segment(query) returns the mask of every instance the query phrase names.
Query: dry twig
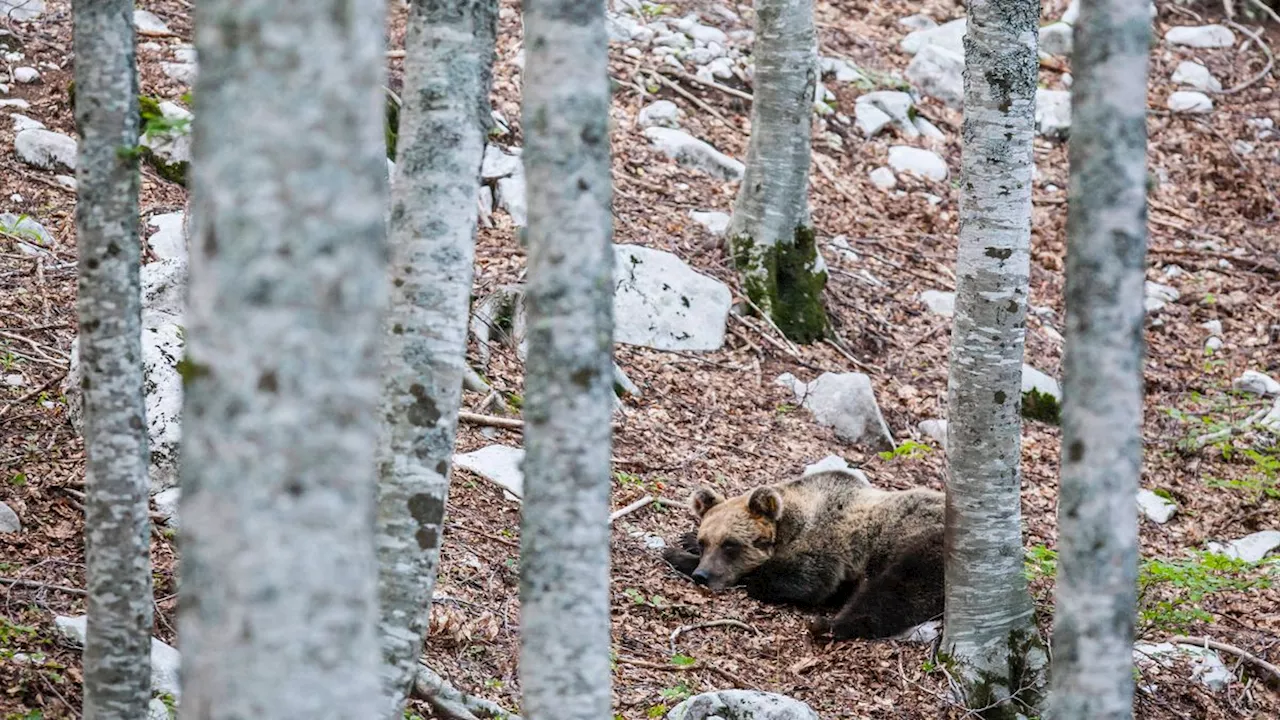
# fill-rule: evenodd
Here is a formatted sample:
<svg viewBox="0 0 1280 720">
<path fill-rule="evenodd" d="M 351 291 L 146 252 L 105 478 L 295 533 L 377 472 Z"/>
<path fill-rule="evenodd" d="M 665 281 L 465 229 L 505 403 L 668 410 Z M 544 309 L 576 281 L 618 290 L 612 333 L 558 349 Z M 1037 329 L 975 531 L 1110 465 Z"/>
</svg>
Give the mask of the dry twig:
<svg viewBox="0 0 1280 720">
<path fill-rule="evenodd" d="M 655 502 L 656 498 L 651 495 L 647 495 L 612 513 L 609 519 L 610 524 L 619 519 L 625 516 L 635 512 Z"/>
<path fill-rule="evenodd" d="M 523 420 L 516 418 L 504 418 L 462 411 L 459 411 L 459 422 L 472 425 L 494 427 L 515 430 L 522 430 L 524 426 Z"/>
<path fill-rule="evenodd" d="M 0 585 L 8 585 L 14 587 L 19 587 L 44 590 L 52 590 L 68 594 L 82 597 L 87 595 L 86 591 L 76 588 L 60 585 L 8 578 L 0 578 Z"/>
<path fill-rule="evenodd" d="M 1236 646 L 1218 641 L 1205 637 L 1197 637 L 1175 636 L 1166 641 L 1172 644 L 1191 645 L 1226 652 L 1236 656 L 1255 667 L 1264 671 L 1270 675 L 1273 682 L 1280 683 L 1280 668 Z"/>
<path fill-rule="evenodd" d="M 689 672 L 701 670 L 707 670 L 717 674 L 734 684 L 737 688 L 754 689 L 753 685 L 724 669 L 701 660 L 696 660 L 692 663 L 687 665 L 668 665 L 621 656 L 617 656 L 617 663 L 648 669 L 675 672 Z"/>
<path fill-rule="evenodd" d="M 760 634 L 759 630 L 741 621 L 734 619 L 719 619 L 710 621 L 681 626 L 672 631 L 670 638 L 670 648 L 673 655 L 677 653 L 676 643 L 681 635 L 694 630 L 726 626 L 735 627 L 752 632 L 756 634 Z"/>
</svg>

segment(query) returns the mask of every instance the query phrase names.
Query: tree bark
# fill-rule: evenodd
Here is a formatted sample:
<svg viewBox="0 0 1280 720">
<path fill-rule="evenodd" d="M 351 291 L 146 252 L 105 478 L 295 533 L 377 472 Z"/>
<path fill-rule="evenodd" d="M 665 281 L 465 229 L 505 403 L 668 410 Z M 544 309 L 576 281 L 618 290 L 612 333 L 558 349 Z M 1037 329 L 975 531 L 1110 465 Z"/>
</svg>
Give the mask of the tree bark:
<svg viewBox="0 0 1280 720">
<path fill-rule="evenodd" d="M 393 186 L 391 222 L 391 306 L 385 335 L 383 431 L 379 462 L 378 534 L 384 719 L 402 720 L 405 701 L 417 675 L 437 569 L 464 371 L 477 216 L 475 202 L 487 130 L 491 121 L 488 102 L 497 13 L 497 0 L 422 0 L 411 4 L 407 30 L 404 105 L 400 113 L 397 172 Z"/>
<path fill-rule="evenodd" d="M 1146 5 L 1115 0 L 1083 0 L 1076 32 L 1072 110 L 1071 166 L 1066 289 L 1066 339 L 1062 417 L 1062 466 L 1059 512 L 1059 547 L 1050 710 L 1053 718 L 1131 719 L 1133 698 L 1132 651 L 1137 598 L 1138 522 L 1136 498 L 1141 472 L 1142 373 L 1146 228 L 1146 97 L 1150 23 Z"/>
<path fill-rule="evenodd" d="M 951 471 L 947 489 L 946 606 L 942 648 L 967 706 L 984 709 L 984 717 L 1012 717 L 1039 703 L 1046 657 L 1037 631 L 1025 578 L 1020 509 L 1021 371 L 1029 274 L 1033 116 L 1037 76 L 1037 4 L 1029 0 L 976 0 L 968 5 L 960 224 L 957 270 L 957 294 L 949 376 L 948 458 Z"/>
<path fill-rule="evenodd" d="M 194 95 L 198 104 L 194 137 L 192 265 L 189 292 L 182 476 L 183 602 L 180 608 L 185 712 L 203 720 L 239 720 L 252 717 L 373 718 L 379 715 L 375 518 L 380 342 L 386 295 L 386 165 L 383 132 L 384 5 L 341 0 L 317 12 L 315 4 L 297 0 L 205 0 L 195 7 L 200 70 Z"/>
<path fill-rule="evenodd" d="M 135 148 L 139 138 L 132 2 L 105 0 L 75 0 L 73 9 L 77 125 L 79 129 L 77 225 L 79 346 L 86 460 L 86 519 L 87 633 L 84 650 L 84 717 L 90 720 L 133 720 L 145 716 L 150 697 L 150 648 L 153 614 L 148 503 L 148 444 L 142 369 L 138 220 L 139 178 Z"/>
<path fill-rule="evenodd" d="M 604 0 L 532 0 L 525 7 L 526 69 L 523 111 L 528 183 L 528 354 L 524 411 L 526 453 L 521 545 L 521 682 L 523 715 L 532 720 L 597 720 L 610 717 L 609 516 L 611 440 L 613 263 L 608 110 L 610 102 Z"/>
<path fill-rule="evenodd" d="M 756 37 L 753 52 L 755 66 L 750 138 L 745 173 L 736 201 L 728 234 L 734 259 L 749 298 L 793 341 L 808 343 L 822 338 L 828 326 L 822 297 L 827 275 L 818 255 L 808 211 L 808 176 L 811 157 L 811 128 L 812 104 L 818 80 L 817 53 L 812 0 L 758 0 L 755 5 Z"/>
</svg>

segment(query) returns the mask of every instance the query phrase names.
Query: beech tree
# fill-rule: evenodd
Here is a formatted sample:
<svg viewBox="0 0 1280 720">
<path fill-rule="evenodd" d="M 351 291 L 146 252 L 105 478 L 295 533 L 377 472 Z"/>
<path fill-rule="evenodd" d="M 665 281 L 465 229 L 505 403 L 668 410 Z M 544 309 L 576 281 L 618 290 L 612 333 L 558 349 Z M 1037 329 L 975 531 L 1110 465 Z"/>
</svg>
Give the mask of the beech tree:
<svg viewBox="0 0 1280 720">
<path fill-rule="evenodd" d="M 183 658 L 184 708 L 207 720 L 271 717 L 375 718 L 379 716 L 375 518 L 380 342 L 386 291 L 386 163 L 383 133 L 384 6 L 380 3 L 340 0 L 321 11 L 305 0 L 203 0 L 195 8 L 200 71 L 194 94 L 198 107 L 194 138 L 192 226 L 182 464 L 183 576 L 179 622 Z"/>
<path fill-rule="evenodd" d="M 822 338 L 828 326 L 822 296 L 827 277 L 819 258 L 807 207 L 812 105 L 818 81 L 817 52 L 812 0 L 758 0 L 755 4 L 754 80 L 750 137 L 744 178 L 737 196 L 728 233 L 730 249 L 749 298 L 791 340 L 808 343 Z"/>
<path fill-rule="evenodd" d="M 946 552 L 946 601 L 942 650 L 969 708 L 984 708 L 984 717 L 1012 718 L 1037 704 L 1042 689 L 1045 654 L 1033 619 L 1033 608 L 1025 579 L 1020 506 L 1021 380 L 1029 274 L 1033 118 L 1038 69 L 1037 48 L 1038 4 L 1032 0 L 975 0 L 969 3 L 965 53 L 965 90 L 956 302 L 949 371 L 948 461 Z"/>
<path fill-rule="evenodd" d="M 85 718 L 95 720 L 134 720 L 145 716 L 150 698 L 150 651 L 153 610 L 150 556 L 148 449 L 142 367 L 138 221 L 139 178 L 136 154 L 121 151 L 136 146 L 139 135 L 132 2 L 121 0 L 75 0 L 72 6 L 77 97 L 74 110 L 80 136 L 77 165 L 78 328 L 86 462 L 85 534 L 87 593 L 87 629 L 83 657 Z"/>
<path fill-rule="evenodd" d="M 527 364 L 524 407 L 525 475 L 521 544 L 521 643 L 520 674 L 524 716 L 533 720 L 597 720 L 610 717 L 609 508 L 611 447 L 613 266 L 609 136 L 609 86 L 604 1 L 532 0 L 525 5 L 526 69 L 522 112 L 528 189 Z"/>
<path fill-rule="evenodd" d="M 1062 453 L 1058 529 L 1058 558 L 1051 681 L 1052 717 L 1121 720 L 1132 717 L 1132 652 L 1137 598 L 1138 520 L 1136 497 L 1141 471 L 1142 372 L 1146 226 L 1146 90 L 1150 24 L 1146 4 L 1119 0 L 1083 0 L 1075 29 L 1066 282 L 1066 336 L 1062 417 Z"/>
<path fill-rule="evenodd" d="M 404 105 L 401 109 L 391 216 L 391 306 L 387 323 L 382 438 L 379 462 L 378 536 L 383 667 L 384 719 L 402 720 L 405 700 L 417 673 L 436 575 L 464 371 L 477 216 L 475 205 L 481 163 L 491 119 L 488 99 L 496 29 L 497 0 L 421 0 L 410 5 L 406 42 Z"/>
</svg>

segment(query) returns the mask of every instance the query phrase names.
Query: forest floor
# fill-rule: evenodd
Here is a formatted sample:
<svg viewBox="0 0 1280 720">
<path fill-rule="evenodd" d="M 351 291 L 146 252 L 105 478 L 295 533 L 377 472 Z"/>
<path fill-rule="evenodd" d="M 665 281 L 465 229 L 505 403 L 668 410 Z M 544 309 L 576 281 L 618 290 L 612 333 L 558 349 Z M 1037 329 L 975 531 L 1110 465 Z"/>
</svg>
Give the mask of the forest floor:
<svg viewBox="0 0 1280 720">
<path fill-rule="evenodd" d="M 949 320 L 926 311 L 921 290 L 953 290 L 957 223 L 956 184 L 907 181 L 900 196 L 882 192 L 867 177 L 897 139 L 863 139 L 850 125 L 826 124 L 844 140 L 838 150 L 816 128 L 812 202 L 820 242 L 845 235 L 858 259 L 829 252 L 828 310 L 849 355 L 826 343 L 792 349 L 772 335 L 731 318 L 724 348 L 694 355 L 619 346 L 616 360 L 641 390 L 616 416 L 614 508 L 650 494 L 681 502 L 700 484 L 735 493 L 794 475 L 833 452 L 862 467 L 881 488 L 943 487 L 944 453 L 916 430 L 919 421 L 945 416 Z M 1151 576 L 1143 597 L 1142 640 L 1158 643 L 1171 635 L 1207 636 L 1275 662 L 1280 655 L 1280 589 L 1268 587 L 1262 568 L 1211 570 L 1187 551 L 1278 526 L 1277 457 L 1247 434 L 1194 452 L 1184 449 L 1189 437 L 1251 413 L 1263 401 L 1230 392 L 1230 381 L 1245 370 L 1280 371 L 1280 162 L 1277 135 L 1260 142 L 1249 118 L 1280 118 L 1280 81 L 1275 73 L 1237 94 L 1216 97 L 1210 115 L 1176 117 L 1164 109 L 1176 62 L 1195 56 L 1231 87 L 1262 68 L 1256 49 L 1178 50 L 1154 40 L 1150 68 L 1150 168 L 1159 181 L 1150 191 L 1149 279 L 1175 286 L 1182 296 L 1148 317 L 1143 487 L 1168 493 L 1180 510 L 1166 525 L 1141 520 L 1141 550 Z M 0 123 L 0 211 L 29 215 L 53 233 L 52 257 L 22 254 L 0 235 L 0 498 L 17 512 L 25 528 L 0 538 L 0 718 L 79 718 L 79 655 L 51 627 L 54 615 L 83 614 L 83 451 L 59 391 L 75 329 L 75 194 L 14 157 L 11 122 Z M 689 693 L 736 686 L 785 693 L 808 703 L 824 718 L 961 718 L 966 714 L 946 701 L 946 678 L 928 665 L 928 646 L 894 641 L 812 644 L 802 613 L 753 603 L 738 592 L 710 595 L 681 579 L 644 543 L 652 535 L 670 538 L 693 526 L 687 514 L 653 504 L 614 523 L 612 581 L 615 712 L 628 720 L 660 715 Z M 479 477 L 454 473 L 427 662 L 460 688 L 517 709 L 519 505 Z M 657 57 L 630 58 L 614 45 L 610 70 L 618 81 L 612 109 L 615 241 L 670 250 L 702 272 L 738 288 L 720 243 L 689 218 L 689 210 L 730 210 L 736 187 L 670 161 L 650 147 L 635 121 L 639 109 L 653 100 L 637 68 L 658 66 Z M 1025 360 L 1050 375 L 1061 376 L 1067 144 L 1037 139 L 1030 302 Z M 943 0 L 819 0 L 820 51 L 881 72 L 901 72 L 908 59 L 896 46 L 907 31 L 897 20 L 922 11 L 941 23 L 964 14 L 961 5 Z M 885 458 L 839 441 L 773 380 L 784 371 L 809 381 L 824 371 L 869 373 L 886 420 L 898 442 L 911 439 L 934 448 Z M 1189 667 L 1142 671 L 1136 706 L 1138 718 L 1280 718 L 1280 696 L 1235 655 L 1222 655 L 1236 678 L 1217 692 L 1190 678 Z M 1052 549 L 1055 545 L 1059 434 L 1051 425 L 1028 421 L 1024 430 L 1022 512 L 1041 629 L 1051 631 Z M 34 23 L 8 23 L 42 82 L 9 87 L 9 97 L 28 100 L 28 115 L 63 133 L 75 135 L 66 89 L 72 76 L 70 1 L 50 0 L 45 15 Z M 749 121 L 748 103 L 718 90 L 677 82 L 701 107 L 664 85 L 655 94 L 682 106 L 685 129 L 734 157 L 745 158 Z M 165 20 L 176 36 L 141 39 L 142 92 L 177 101 L 187 89 L 159 71 L 176 44 L 191 42 L 190 2 L 139 2 Z M 507 214 L 498 211 L 478 237 L 476 296 L 521 279 L 526 259 Z M 492 103 L 513 127 L 498 143 L 519 146 L 519 4 L 504 0 Z M 171 531 L 154 532 L 156 636 L 175 644 L 176 546 Z M 927 99 L 919 107 L 947 136 L 931 145 L 959 175 L 961 114 Z M 186 190 L 145 171 L 142 216 L 182 210 Z M 523 382 L 520 361 L 502 349 L 485 374 L 516 413 Z M 1171 26 L 1220 20 L 1219 5 L 1161 3 L 1156 38 Z M 518 432 L 462 426 L 458 450 L 522 442 Z M 732 30 L 708 0 L 669 1 L 673 18 L 700 10 L 705 21 Z M 858 87 L 828 82 L 840 112 L 851 116 Z M 1220 320 L 1224 347 L 1207 355 L 1205 321 Z M 392 2 L 391 48 L 402 46 L 405 10 Z M 1043 23 L 1060 18 L 1067 0 L 1045 2 Z M 1062 88 L 1062 72 L 1044 68 L 1044 87 Z M 403 62 L 390 60 L 390 86 L 401 88 Z M 467 392 L 463 409 L 478 410 L 486 398 Z M 1264 35 L 1280 50 L 1280 34 L 1273 23 Z M 740 625 L 697 626 L 723 618 Z M 16 652 L 45 658 L 19 663 Z"/>
</svg>

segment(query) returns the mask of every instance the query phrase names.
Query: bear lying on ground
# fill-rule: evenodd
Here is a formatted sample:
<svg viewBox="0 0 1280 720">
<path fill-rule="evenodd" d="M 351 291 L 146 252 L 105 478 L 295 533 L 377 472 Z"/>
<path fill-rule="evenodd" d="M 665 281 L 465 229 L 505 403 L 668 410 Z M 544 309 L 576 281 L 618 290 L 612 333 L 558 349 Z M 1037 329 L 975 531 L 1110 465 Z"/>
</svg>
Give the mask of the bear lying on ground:
<svg viewBox="0 0 1280 720">
<path fill-rule="evenodd" d="M 844 471 L 830 471 L 760 488 L 728 500 L 713 490 L 701 488 L 692 495 L 692 506 L 701 523 L 697 531 L 685 534 L 677 545 L 664 550 L 664 560 L 697 583 L 716 591 L 742 584 L 751 598 L 768 603 L 790 605 L 817 612 L 838 610 L 832 618 L 817 617 L 809 626 L 814 636 L 840 638 L 888 638 L 942 615 L 944 592 L 944 493 L 924 488 L 891 492 L 871 487 L 863 477 Z"/>
</svg>

